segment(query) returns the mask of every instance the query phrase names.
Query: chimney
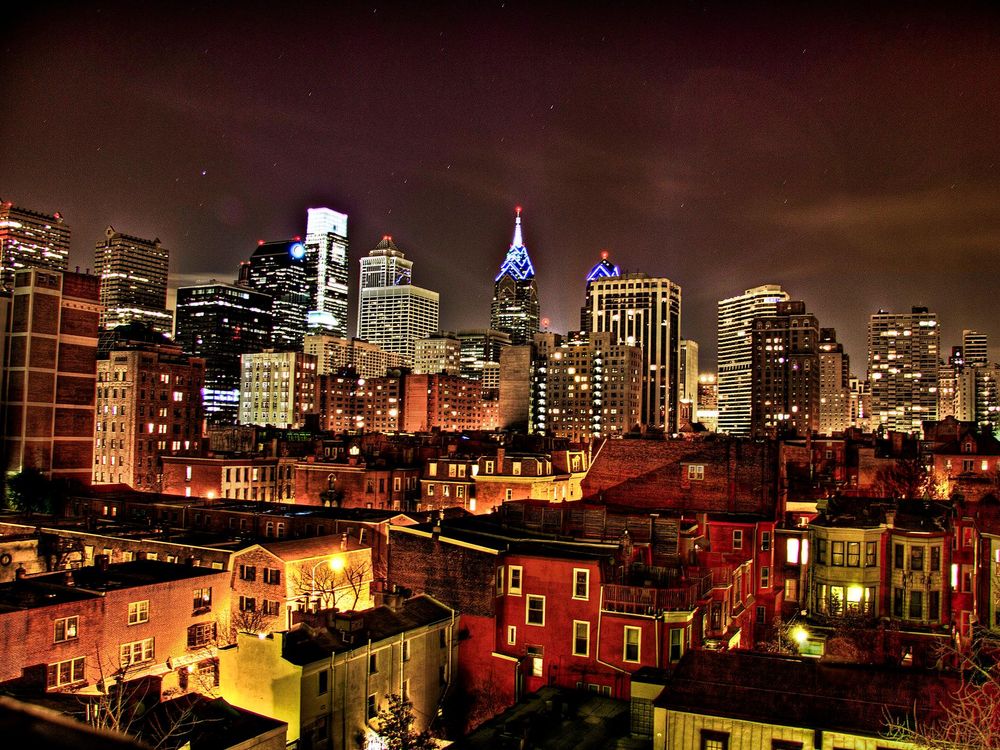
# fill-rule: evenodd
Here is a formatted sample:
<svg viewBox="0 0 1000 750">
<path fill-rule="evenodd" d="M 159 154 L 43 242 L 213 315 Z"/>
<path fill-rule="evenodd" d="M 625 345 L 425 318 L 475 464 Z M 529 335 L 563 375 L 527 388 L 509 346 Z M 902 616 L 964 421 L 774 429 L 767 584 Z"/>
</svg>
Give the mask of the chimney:
<svg viewBox="0 0 1000 750">
<path fill-rule="evenodd" d="M 885 512 L 885 520 L 887 528 L 894 528 L 894 524 L 896 513 L 896 509 L 887 509 Z"/>
<path fill-rule="evenodd" d="M 63 584 L 69 587 L 74 587 L 75 583 L 72 570 L 65 570 L 63 576 Z"/>
<path fill-rule="evenodd" d="M 505 447 L 498 447 L 497 450 L 496 457 L 497 465 L 496 469 L 497 473 L 502 473 L 505 457 Z"/>
<path fill-rule="evenodd" d="M 96 568 L 103 573 L 107 572 L 110 560 L 108 555 L 101 554 L 95 556 L 94 561 Z"/>
<path fill-rule="evenodd" d="M 343 532 L 340 545 L 341 552 L 347 549 L 348 532 Z"/>
</svg>

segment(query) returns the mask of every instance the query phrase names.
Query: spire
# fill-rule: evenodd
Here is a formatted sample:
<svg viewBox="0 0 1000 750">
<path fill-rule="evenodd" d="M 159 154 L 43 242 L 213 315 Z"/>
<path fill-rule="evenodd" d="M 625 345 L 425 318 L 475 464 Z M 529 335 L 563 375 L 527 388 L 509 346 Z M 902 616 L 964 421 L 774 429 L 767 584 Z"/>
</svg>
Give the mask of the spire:
<svg viewBox="0 0 1000 750">
<path fill-rule="evenodd" d="M 516 212 L 515 227 L 512 245 L 513 248 L 519 248 L 524 246 L 521 227 L 521 207 L 517 206 L 515 209 Z"/>
</svg>

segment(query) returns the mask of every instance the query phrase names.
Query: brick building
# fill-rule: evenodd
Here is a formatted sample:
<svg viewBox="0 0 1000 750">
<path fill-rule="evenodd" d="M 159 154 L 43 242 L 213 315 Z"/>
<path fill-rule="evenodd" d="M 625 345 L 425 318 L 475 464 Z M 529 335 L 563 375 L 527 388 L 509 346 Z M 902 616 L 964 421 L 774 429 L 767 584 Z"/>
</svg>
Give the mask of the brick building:
<svg viewBox="0 0 1000 750">
<path fill-rule="evenodd" d="M 262 457 L 246 455 L 242 456 L 182 457 L 162 457 L 162 489 L 163 494 L 212 499 L 216 498 L 270 502 L 294 502 L 295 477 L 294 472 L 297 459 L 288 457 Z"/>
<path fill-rule="evenodd" d="M 161 487 L 161 456 L 193 456 L 201 453 L 202 391 L 205 381 L 205 359 L 185 356 L 178 346 L 136 343 L 131 350 L 115 349 L 97 363 L 96 415 L 93 454 L 93 484 L 124 484 L 135 489 L 155 491 Z"/>
<path fill-rule="evenodd" d="M 396 466 L 384 460 L 365 461 L 359 454 L 349 455 L 346 461 L 305 460 L 297 463 L 294 474 L 296 503 L 304 505 L 329 505 L 344 508 L 359 508 L 401 510 L 408 510 L 417 497 L 420 467 Z"/>
<path fill-rule="evenodd" d="M 582 483 L 588 471 L 587 453 L 583 451 L 561 451 L 548 454 L 508 453 L 505 448 L 497 448 L 496 453 L 479 456 L 475 473 L 475 489 L 478 513 L 488 512 L 505 502 L 513 500 L 540 499 L 559 501 L 578 500 L 583 496 Z"/>
<path fill-rule="evenodd" d="M 15 473 L 32 467 L 53 478 L 70 479 L 89 485 L 93 464 L 96 362 L 99 312 L 99 280 L 95 275 L 30 269 L 17 272 L 12 293 L 9 331 L 4 368 L 6 418 L 3 425 L 4 447 L 4 471 Z"/>
<path fill-rule="evenodd" d="M 239 422 L 243 424 L 270 425 L 285 428 L 298 428 L 304 425 L 308 416 L 317 413 L 316 390 L 316 356 L 297 351 L 266 351 L 241 355 L 241 369 Z"/>
<path fill-rule="evenodd" d="M 433 430 L 450 431 L 473 431 L 482 429 L 484 419 L 481 383 L 457 375 L 441 374 L 410 374 L 405 377 L 405 392 L 403 398 L 403 411 L 402 430 L 409 432 L 428 432 Z"/>
</svg>

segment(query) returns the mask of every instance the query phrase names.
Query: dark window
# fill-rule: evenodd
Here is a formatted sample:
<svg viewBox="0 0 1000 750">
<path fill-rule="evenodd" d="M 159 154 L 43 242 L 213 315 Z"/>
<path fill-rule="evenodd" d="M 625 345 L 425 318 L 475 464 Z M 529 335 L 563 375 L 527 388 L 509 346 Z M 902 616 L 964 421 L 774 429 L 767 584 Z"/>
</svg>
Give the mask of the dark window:
<svg viewBox="0 0 1000 750">
<path fill-rule="evenodd" d="M 940 571 L 941 567 L 941 548 L 937 546 L 931 548 L 930 553 L 930 571 Z"/>
<path fill-rule="evenodd" d="M 902 588 L 893 588 L 893 616 L 902 618 L 903 614 L 903 598 L 904 592 Z"/>
<path fill-rule="evenodd" d="M 269 568 L 265 567 L 263 570 L 263 579 L 264 583 L 272 585 L 280 585 L 281 581 L 281 573 L 279 569 Z"/>
<path fill-rule="evenodd" d="M 323 695 L 327 693 L 328 689 L 329 672 L 327 670 L 323 670 L 318 673 L 318 682 L 317 695 Z"/>
<path fill-rule="evenodd" d="M 826 565 L 827 541 L 826 539 L 816 539 L 816 560 L 817 564 Z"/>
<path fill-rule="evenodd" d="M 904 546 L 901 544 L 894 544 L 894 568 L 901 569 L 904 567 Z"/>
<path fill-rule="evenodd" d="M 831 555 L 831 564 L 834 566 L 844 566 L 844 549 L 845 543 L 842 541 L 833 541 L 831 547 L 832 550 Z"/>
<path fill-rule="evenodd" d="M 377 652 L 370 654 L 369 659 L 369 673 L 373 674 L 378 672 L 378 665 Z"/>
<path fill-rule="evenodd" d="M 923 615 L 923 603 L 922 599 L 923 591 L 912 590 L 910 595 L 909 612 L 909 619 L 922 619 Z"/>
<path fill-rule="evenodd" d="M 702 729 L 700 737 L 700 750 L 728 750 L 729 746 L 729 733 L 715 731 Z"/>
<path fill-rule="evenodd" d="M 922 571 L 924 567 L 924 551 L 923 547 L 915 546 L 911 548 L 911 554 L 910 569 L 914 571 Z"/>
<path fill-rule="evenodd" d="M 928 607 L 928 619 L 933 620 L 939 619 L 940 603 L 940 592 L 935 590 L 929 592 Z"/>
<path fill-rule="evenodd" d="M 367 699 L 367 718 L 370 720 L 375 718 L 377 714 L 377 703 L 375 694 L 370 694 Z"/>
<path fill-rule="evenodd" d="M 631 733 L 635 736 L 651 739 L 653 731 L 653 709 L 652 700 L 633 697 L 631 700 Z"/>
<path fill-rule="evenodd" d="M 771 744 L 771 750 L 802 750 L 803 746 L 803 743 L 784 740 L 772 739 Z"/>
<path fill-rule="evenodd" d="M 190 649 L 199 648 L 208 645 L 214 641 L 216 633 L 215 623 L 206 622 L 204 623 L 197 623 L 188 627 L 187 632 L 187 647 Z"/>
<path fill-rule="evenodd" d="M 256 567 L 251 565 L 240 564 L 239 569 L 239 573 L 241 580 L 252 581 L 256 581 Z"/>
</svg>

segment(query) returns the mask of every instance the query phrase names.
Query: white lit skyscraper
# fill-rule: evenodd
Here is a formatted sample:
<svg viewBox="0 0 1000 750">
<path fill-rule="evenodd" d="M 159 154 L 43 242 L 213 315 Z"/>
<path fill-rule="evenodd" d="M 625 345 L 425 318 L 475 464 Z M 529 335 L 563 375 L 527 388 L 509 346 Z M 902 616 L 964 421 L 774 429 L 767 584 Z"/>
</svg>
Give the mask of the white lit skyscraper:
<svg viewBox="0 0 1000 750">
<path fill-rule="evenodd" d="M 308 208 L 307 215 L 305 269 L 310 298 L 307 316 L 307 326 L 309 330 L 347 337 L 348 289 L 348 251 L 347 228 L 348 216 L 328 208 Z"/>
<path fill-rule="evenodd" d="M 361 262 L 358 326 L 358 338 L 376 344 L 386 351 L 401 354 L 407 367 L 413 365 L 415 353 L 415 342 L 430 335 L 438 330 L 439 312 L 439 293 L 411 285 L 412 261 L 407 261 L 390 236 L 386 236 Z"/>
<path fill-rule="evenodd" d="M 70 229 L 58 212 L 52 215 L 16 207 L 10 201 L 1 201 L 0 206 L 0 266 L 2 270 L 0 285 L 12 288 L 15 272 L 20 269 L 33 267 L 61 271 L 67 270 L 70 241 Z"/>
<path fill-rule="evenodd" d="M 105 241 L 95 246 L 95 270 L 101 281 L 100 296 L 103 309 L 100 320 L 101 328 L 107 330 L 136 321 L 146 324 L 159 333 L 171 335 L 173 328 L 173 314 L 166 308 L 169 256 L 169 251 L 162 246 L 158 238 L 150 240 L 124 234 L 108 225 Z"/>
<path fill-rule="evenodd" d="M 738 435 L 748 435 L 751 429 L 753 356 L 752 351 L 753 320 L 757 318 L 775 315 L 778 302 L 788 301 L 789 295 L 778 285 L 763 285 L 747 290 L 742 294 L 718 302 L 718 431 Z"/>
</svg>

